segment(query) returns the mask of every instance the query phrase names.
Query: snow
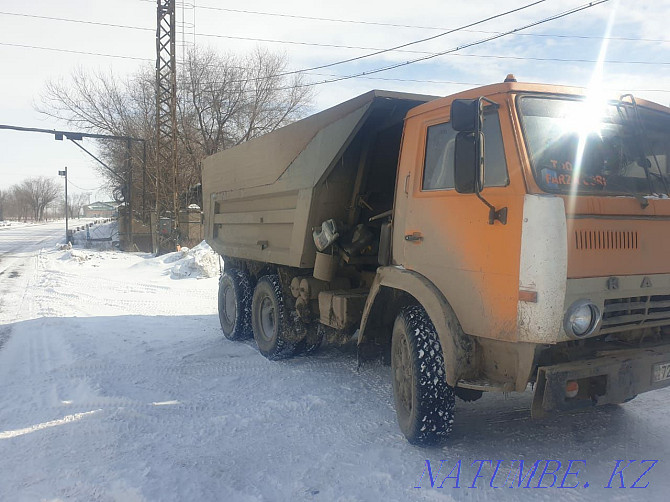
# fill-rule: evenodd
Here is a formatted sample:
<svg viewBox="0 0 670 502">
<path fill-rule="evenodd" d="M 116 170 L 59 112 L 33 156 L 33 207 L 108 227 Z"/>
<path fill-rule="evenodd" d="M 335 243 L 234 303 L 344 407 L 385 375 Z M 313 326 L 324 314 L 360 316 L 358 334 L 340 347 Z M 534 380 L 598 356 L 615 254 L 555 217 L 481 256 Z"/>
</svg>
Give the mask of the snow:
<svg viewBox="0 0 670 502">
<path fill-rule="evenodd" d="M 437 449 L 410 446 L 399 432 L 394 411 L 389 368 L 375 363 L 358 367 L 353 348 L 321 350 L 312 356 L 271 363 L 259 355 L 253 342 L 231 342 L 222 337 L 217 314 L 217 277 L 194 279 L 199 273 L 173 280 L 173 267 L 198 255 L 192 250 L 156 258 L 149 254 L 80 248 L 58 249 L 64 235 L 63 224 L 17 228 L 0 233 L 0 446 L 0 500 L 151 501 L 324 501 L 577 500 L 665 500 L 670 484 L 667 474 L 670 446 L 670 389 L 645 394 L 624 405 L 556 416 L 540 421 L 530 420 L 530 394 L 487 395 L 475 403 L 457 402 L 453 430 L 448 445 Z M 539 459 L 559 459 L 565 468 L 570 459 L 586 460 L 578 479 L 590 488 L 560 489 L 495 489 L 488 486 L 497 460 L 521 460 L 532 463 Z M 604 489 L 618 459 L 638 459 L 625 473 L 626 489 Z M 651 483 L 646 490 L 629 489 L 644 469 L 638 465 L 642 459 L 659 459 L 659 463 L 642 481 Z M 460 460 L 463 466 L 459 489 L 448 478 L 441 490 L 438 485 Z M 491 459 L 493 464 L 484 464 L 476 488 L 468 488 L 477 470 L 477 459 Z M 425 462 L 429 459 L 439 483 L 431 488 Z M 437 477 L 440 460 L 445 464 Z"/>
<path fill-rule="evenodd" d="M 2 220 L 0 223 L 0 230 L 10 230 L 10 227 L 15 228 L 19 228 L 27 226 L 38 225 L 42 225 L 45 223 L 39 222 L 30 222 L 16 221 Z"/>
<path fill-rule="evenodd" d="M 207 243 L 204 241 L 193 248 L 181 248 L 180 252 L 170 253 L 164 260 L 165 263 L 175 263 L 171 268 L 171 277 L 176 279 L 183 278 L 208 278 L 217 277 L 220 273 L 220 268 L 218 256 Z"/>
</svg>

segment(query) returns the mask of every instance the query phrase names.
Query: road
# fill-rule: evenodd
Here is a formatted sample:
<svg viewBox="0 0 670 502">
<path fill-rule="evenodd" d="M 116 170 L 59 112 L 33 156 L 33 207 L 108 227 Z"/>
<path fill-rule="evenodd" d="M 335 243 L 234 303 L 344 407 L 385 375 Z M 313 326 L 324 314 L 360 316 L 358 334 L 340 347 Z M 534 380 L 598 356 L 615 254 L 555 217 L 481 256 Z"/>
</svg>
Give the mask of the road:
<svg viewBox="0 0 670 502">
<path fill-rule="evenodd" d="M 31 302 L 26 302 L 26 298 L 30 291 L 30 286 L 35 277 L 39 253 L 44 248 L 53 247 L 64 238 L 65 231 L 63 222 L 51 222 L 53 223 L 8 227 L 0 227 L 0 294 L 0 349 L 10 336 L 11 323 L 23 319 L 30 315 Z"/>
<path fill-rule="evenodd" d="M 153 501 L 362 501 L 607 500 L 666 500 L 670 489 L 670 388 L 642 395 L 628 404 L 561 415 L 538 421 L 530 420 L 531 393 L 486 396 L 474 403 L 457 402 L 455 427 L 447 445 L 436 449 L 409 446 L 398 430 L 392 401 L 389 368 L 375 363 L 358 369 L 355 354 L 329 347 L 312 356 L 271 363 L 258 354 L 253 342 L 235 343 L 222 338 L 216 313 L 217 278 L 172 280 L 169 270 L 179 255 L 153 258 L 147 255 L 83 250 L 61 251 L 54 246 L 60 235 L 58 224 L 0 232 L 0 284 L 10 293 L 4 293 L 0 327 L 11 333 L 0 350 L 0 500 Z M 531 482 L 518 483 L 519 460 L 525 474 L 538 465 Z"/>
</svg>

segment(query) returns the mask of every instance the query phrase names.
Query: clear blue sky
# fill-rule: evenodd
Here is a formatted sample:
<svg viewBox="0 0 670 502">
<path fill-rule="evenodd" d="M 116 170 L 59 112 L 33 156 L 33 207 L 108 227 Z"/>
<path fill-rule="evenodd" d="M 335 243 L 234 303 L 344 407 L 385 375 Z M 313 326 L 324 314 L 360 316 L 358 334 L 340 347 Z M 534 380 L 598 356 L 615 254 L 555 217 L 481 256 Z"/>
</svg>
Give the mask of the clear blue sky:
<svg viewBox="0 0 670 502">
<path fill-rule="evenodd" d="M 610 18 L 612 22 L 603 80 L 605 87 L 629 92 L 667 105 L 670 101 L 670 37 L 667 33 L 667 20 L 670 16 L 670 0 L 611 0 L 602 5 L 458 52 L 366 77 L 315 86 L 314 112 L 374 88 L 440 95 L 503 80 L 507 73 L 514 73 L 519 80 L 584 86 L 589 83 Z M 178 29 L 178 40 L 236 53 L 246 52 L 259 45 L 287 53 L 292 69 L 310 68 L 358 56 L 438 34 L 533 2 L 516 0 L 501 2 L 485 0 L 417 0 L 410 2 L 343 0 L 336 2 L 250 0 L 246 2 L 207 0 L 188 0 L 196 8 L 178 7 L 179 15 L 186 20 L 186 29 Z M 0 0 L 0 60 L 4 64 L 0 83 L 0 123 L 45 128 L 69 128 L 34 110 L 47 80 L 66 79 L 75 68 L 112 71 L 120 80 L 143 65 L 154 66 L 156 2 L 151 0 L 90 0 L 32 1 Z M 5 188 L 29 176 L 43 175 L 54 176 L 67 164 L 72 184 L 95 193 L 93 199 L 106 199 L 110 195 L 94 190 L 103 183 L 92 166 L 94 162 L 69 142 L 57 142 L 49 135 L 0 131 L 0 188 Z M 351 75 L 453 48 L 508 31 L 587 3 L 579 0 L 547 0 L 535 6 L 474 27 L 405 48 L 407 52 L 395 51 L 311 72 L 307 80 L 317 82 L 344 75 Z M 37 16 L 122 25 L 115 27 L 25 16 Z M 83 145 L 95 149 L 92 140 Z"/>
</svg>

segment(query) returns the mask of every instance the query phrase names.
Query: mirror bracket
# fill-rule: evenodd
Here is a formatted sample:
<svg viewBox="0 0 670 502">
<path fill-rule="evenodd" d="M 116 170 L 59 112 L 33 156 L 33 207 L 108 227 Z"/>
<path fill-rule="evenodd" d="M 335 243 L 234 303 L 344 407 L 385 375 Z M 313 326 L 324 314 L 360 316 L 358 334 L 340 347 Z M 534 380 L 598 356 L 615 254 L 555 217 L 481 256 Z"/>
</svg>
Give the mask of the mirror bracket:
<svg viewBox="0 0 670 502">
<path fill-rule="evenodd" d="M 500 221 L 502 225 L 507 225 L 507 215 L 508 211 L 506 206 L 498 210 L 484 198 L 478 190 L 476 190 L 475 194 L 489 209 L 489 213 L 488 224 L 493 225 L 496 221 Z"/>
<path fill-rule="evenodd" d="M 507 207 L 504 207 L 496 211 L 494 207 L 489 210 L 489 225 L 493 225 L 496 220 L 501 222 L 501 224 L 506 225 L 507 221 Z"/>
</svg>

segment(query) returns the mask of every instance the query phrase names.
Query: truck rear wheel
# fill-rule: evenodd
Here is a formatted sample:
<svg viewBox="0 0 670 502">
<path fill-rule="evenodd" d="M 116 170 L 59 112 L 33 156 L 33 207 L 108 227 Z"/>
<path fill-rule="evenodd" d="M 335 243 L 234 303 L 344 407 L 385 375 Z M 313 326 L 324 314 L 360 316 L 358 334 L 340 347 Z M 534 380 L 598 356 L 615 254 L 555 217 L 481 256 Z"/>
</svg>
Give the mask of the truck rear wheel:
<svg viewBox="0 0 670 502">
<path fill-rule="evenodd" d="M 424 309 L 420 306 L 409 306 L 403 308 L 397 317 L 393 328 L 391 350 L 391 363 L 393 379 L 393 390 L 397 419 L 401 430 L 411 444 L 432 444 L 440 442 L 447 438 L 452 429 L 454 404 L 454 390 L 447 384 L 441 346 L 434 326 Z"/>
<path fill-rule="evenodd" d="M 238 269 L 228 269 L 221 277 L 219 282 L 218 299 L 218 310 L 220 322 L 224 336 L 231 340 L 240 340 L 250 338 L 252 333 L 251 326 L 251 310 L 252 290 L 249 277 L 246 273 Z"/>
<path fill-rule="evenodd" d="M 260 352 L 268 359 L 275 360 L 293 356 L 295 344 L 291 336 L 291 329 L 283 298 L 281 284 L 278 275 L 267 275 L 259 279 L 254 292 L 251 309 L 251 318 L 254 336 Z"/>
</svg>

